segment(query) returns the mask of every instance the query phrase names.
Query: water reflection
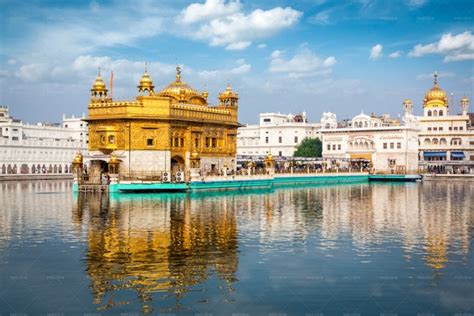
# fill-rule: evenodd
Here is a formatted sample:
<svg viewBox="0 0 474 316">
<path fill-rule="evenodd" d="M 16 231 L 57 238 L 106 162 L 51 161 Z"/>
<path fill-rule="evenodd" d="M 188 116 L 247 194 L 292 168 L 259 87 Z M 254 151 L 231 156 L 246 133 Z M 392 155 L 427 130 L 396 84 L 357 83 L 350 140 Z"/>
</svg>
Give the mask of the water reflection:
<svg viewBox="0 0 474 316">
<path fill-rule="evenodd" d="M 416 311 L 427 312 L 433 301 L 440 304 L 435 308 L 441 312 L 474 310 L 472 299 L 474 271 L 472 245 L 474 222 L 474 183 L 456 182 L 432 182 L 405 184 L 358 184 L 240 192 L 216 192 L 203 194 L 131 195 L 72 194 L 70 181 L 57 182 L 0 183 L 0 269 L 1 281 L 9 291 L 0 291 L 0 298 L 13 306 L 10 312 L 44 313 L 61 311 L 66 306 L 77 314 L 87 312 L 140 312 L 146 314 L 162 312 L 197 312 L 265 314 L 282 311 L 290 314 L 319 312 L 334 313 L 367 311 L 370 306 L 390 306 L 385 311 L 404 313 L 411 312 L 414 305 L 421 308 Z M 24 297 L 31 295 L 27 288 L 44 289 L 46 297 L 32 301 L 28 311 L 22 310 Z M 34 263 L 34 273 L 45 277 L 36 279 L 20 268 L 25 260 L 30 260 L 32 250 L 39 254 Z M 51 276 L 64 275 L 64 283 L 44 283 Z M 361 301 L 366 301 L 369 294 L 377 303 L 358 310 Z M 69 300 L 63 293 L 70 290 L 79 293 L 81 299 Z M 50 310 L 49 297 L 58 297 L 57 310 Z M 56 271 L 69 264 L 69 270 Z M 85 277 L 87 283 L 84 288 L 80 282 Z M 380 308 L 367 313 L 380 313 Z"/>
<path fill-rule="evenodd" d="M 74 211 L 75 217 L 80 222 L 87 221 L 88 231 L 88 243 L 87 256 L 85 261 L 87 273 L 90 278 L 95 304 L 101 305 L 98 310 L 106 310 L 118 305 L 128 304 L 131 302 L 115 300 L 115 293 L 125 289 L 134 291 L 144 313 L 152 312 L 152 293 L 165 292 L 167 301 L 173 295 L 174 306 L 168 306 L 170 310 L 179 310 L 183 308 L 181 301 L 192 287 L 204 282 L 213 274 L 222 281 L 218 286 L 221 295 L 227 296 L 232 292 L 238 266 L 237 239 L 237 229 L 234 205 L 228 203 L 227 199 L 218 199 L 209 204 L 203 199 L 192 199 L 190 196 L 179 194 L 164 197 L 142 196 L 120 196 L 109 198 L 103 195 L 79 195 L 77 206 Z M 204 207 L 207 212 L 200 212 Z"/>
</svg>

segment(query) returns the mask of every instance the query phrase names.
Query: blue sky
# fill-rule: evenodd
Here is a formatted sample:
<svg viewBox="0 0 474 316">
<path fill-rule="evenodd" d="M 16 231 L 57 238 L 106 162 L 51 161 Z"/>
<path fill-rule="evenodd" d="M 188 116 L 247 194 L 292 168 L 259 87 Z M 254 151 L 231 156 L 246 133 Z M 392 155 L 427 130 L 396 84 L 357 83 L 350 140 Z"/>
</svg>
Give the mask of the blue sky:
<svg viewBox="0 0 474 316">
<path fill-rule="evenodd" d="M 110 69 L 114 70 L 114 98 L 133 98 L 146 61 L 156 87 L 161 88 L 173 80 L 176 64 L 182 65 L 183 79 L 198 90 L 208 89 L 211 103 L 228 81 L 240 96 L 239 120 L 243 123 L 257 122 L 259 112 L 293 112 L 306 111 L 312 121 L 318 121 L 323 111 L 335 112 L 339 119 L 351 117 L 359 112 L 401 114 L 403 98 L 413 99 L 416 112 L 420 113 L 424 92 L 432 86 L 432 72 L 440 72 L 440 85 L 455 99 L 450 111 L 459 112 L 459 100 L 463 94 L 472 99 L 474 95 L 474 6 L 472 1 L 450 0 L 370 0 L 336 1 L 325 0 L 273 1 L 216 0 L 184 1 L 117 0 L 105 1 L 16 1 L 0 0 L 0 104 L 10 106 L 13 115 L 26 121 L 60 121 L 62 114 L 80 114 L 87 111 L 90 89 L 99 65 L 108 84 Z"/>
</svg>

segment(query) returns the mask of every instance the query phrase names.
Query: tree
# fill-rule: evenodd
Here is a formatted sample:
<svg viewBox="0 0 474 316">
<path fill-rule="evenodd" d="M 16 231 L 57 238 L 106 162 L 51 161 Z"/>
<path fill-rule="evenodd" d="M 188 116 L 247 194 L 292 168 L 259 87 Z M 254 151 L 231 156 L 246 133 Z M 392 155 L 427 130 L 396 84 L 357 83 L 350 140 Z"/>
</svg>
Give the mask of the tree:
<svg viewBox="0 0 474 316">
<path fill-rule="evenodd" d="M 320 139 L 318 138 L 304 138 L 301 143 L 297 146 L 296 150 L 294 153 L 294 157 L 322 157 L 322 143 Z"/>
</svg>

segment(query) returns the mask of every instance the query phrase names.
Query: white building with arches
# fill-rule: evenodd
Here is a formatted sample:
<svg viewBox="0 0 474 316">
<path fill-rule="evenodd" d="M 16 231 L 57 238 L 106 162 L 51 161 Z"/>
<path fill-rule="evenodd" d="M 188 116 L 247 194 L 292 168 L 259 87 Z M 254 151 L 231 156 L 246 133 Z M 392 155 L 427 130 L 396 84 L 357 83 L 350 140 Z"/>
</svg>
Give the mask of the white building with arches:
<svg viewBox="0 0 474 316">
<path fill-rule="evenodd" d="M 460 102 L 459 114 L 453 113 L 456 109 L 450 108 L 448 100 L 445 91 L 440 88 L 438 84 L 438 76 L 435 72 L 434 79 L 434 86 L 426 92 L 423 102 L 423 116 L 418 118 L 421 131 L 419 135 L 420 151 L 419 156 L 421 168 L 429 172 L 470 173 L 474 173 L 474 128 L 470 125 L 470 121 L 468 112 L 469 108 L 469 98 L 463 97 Z"/>
<path fill-rule="evenodd" d="M 274 156 L 287 157 L 292 157 L 298 145 L 306 138 L 315 138 L 319 137 L 320 123 L 309 123 L 305 112 L 296 115 L 276 113 L 260 113 L 259 124 L 253 125 L 246 125 L 238 128 L 237 141 L 237 154 L 241 156 L 264 156 L 270 153 Z"/>
<path fill-rule="evenodd" d="M 370 161 L 375 172 L 382 173 L 405 173 L 416 172 L 418 168 L 418 138 L 419 128 L 410 121 L 413 115 L 410 108 L 405 108 L 405 120 L 411 123 L 401 126 L 397 120 L 390 119 L 388 116 L 370 116 L 362 113 L 354 117 L 350 122 L 347 127 L 337 127 L 333 122 L 335 119 L 335 114 L 323 116 L 321 122 L 323 127 L 320 131 L 322 137 L 323 147 L 322 158 L 335 159 L 365 159 Z"/>
<path fill-rule="evenodd" d="M 10 116 L 8 106 L 0 106 L 0 176 L 8 175 L 47 174 L 68 174 L 72 172 L 70 166 L 75 155 L 78 151 L 86 153 L 88 144 L 88 132 L 87 123 L 83 121 L 84 117 L 80 118 L 73 117 L 69 118 L 63 117 L 63 122 L 56 124 L 48 124 L 44 123 L 30 124 L 21 121 Z"/>
</svg>

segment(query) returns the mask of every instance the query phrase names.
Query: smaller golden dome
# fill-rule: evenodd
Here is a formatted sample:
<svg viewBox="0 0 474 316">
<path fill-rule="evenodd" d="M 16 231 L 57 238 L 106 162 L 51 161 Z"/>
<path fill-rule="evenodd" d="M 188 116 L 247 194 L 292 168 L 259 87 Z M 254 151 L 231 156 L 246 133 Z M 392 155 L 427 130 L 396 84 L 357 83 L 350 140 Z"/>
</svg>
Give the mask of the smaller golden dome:
<svg viewBox="0 0 474 316">
<path fill-rule="evenodd" d="M 438 76 L 437 72 L 435 72 L 434 77 L 434 84 L 433 88 L 427 91 L 425 95 L 425 97 L 423 103 L 424 106 L 428 105 L 428 103 L 437 103 L 437 104 L 441 103 L 441 105 L 446 106 L 448 105 L 448 100 L 446 94 L 446 92 L 439 87 L 438 82 Z"/>
<path fill-rule="evenodd" d="M 81 153 L 79 151 L 78 154 L 77 152 L 74 158 L 73 163 L 73 164 L 77 165 L 81 165 L 83 161 L 83 157 Z"/>
<path fill-rule="evenodd" d="M 98 75 L 93 84 L 93 86 L 91 90 L 96 91 L 107 91 L 105 83 L 101 77 L 100 70 L 100 68 L 99 67 L 98 74 Z"/>
<path fill-rule="evenodd" d="M 150 75 L 148 74 L 147 69 L 147 65 L 145 62 L 145 71 L 140 80 L 138 87 L 139 92 L 145 92 L 143 91 L 153 92 L 154 90 L 154 86 Z"/>
</svg>

